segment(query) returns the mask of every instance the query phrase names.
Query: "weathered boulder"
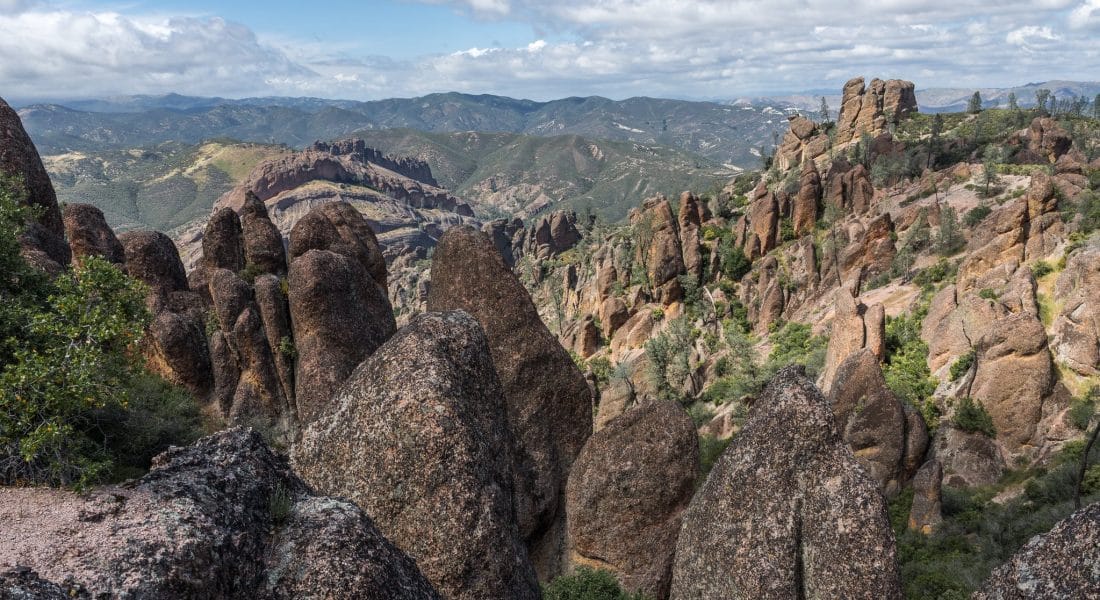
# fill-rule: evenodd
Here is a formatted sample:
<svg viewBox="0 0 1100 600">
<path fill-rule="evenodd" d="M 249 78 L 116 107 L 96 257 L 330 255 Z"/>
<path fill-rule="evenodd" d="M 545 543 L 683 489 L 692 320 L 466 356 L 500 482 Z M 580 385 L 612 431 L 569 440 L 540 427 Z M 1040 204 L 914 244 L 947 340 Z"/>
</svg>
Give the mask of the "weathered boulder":
<svg viewBox="0 0 1100 600">
<path fill-rule="evenodd" d="M 525 287 L 509 269 L 486 234 L 469 227 L 454 227 L 445 233 L 435 251 L 432 267 L 432 283 L 427 304 L 430 311 L 465 310 L 477 319 L 487 335 L 494 363 L 504 390 L 509 425 L 517 442 L 516 509 L 521 531 L 541 579 L 549 579 L 559 572 L 563 554 L 564 514 L 561 505 L 569 469 L 592 429 L 592 399 L 587 383 L 566 351 L 542 322 Z"/>
<path fill-rule="evenodd" d="M 270 220 L 266 206 L 256 195 L 249 192 L 240 213 L 244 259 L 245 264 L 264 273 L 285 274 L 287 269 L 287 261 L 281 233 L 274 223 Z"/>
<path fill-rule="evenodd" d="M 862 164 L 858 164 L 850 168 L 846 160 L 841 158 L 834 162 L 829 172 L 827 197 L 826 202 L 847 214 L 863 215 L 874 205 L 874 189 L 868 172 Z"/>
<path fill-rule="evenodd" d="M 1050 163 L 1054 163 L 1072 147 L 1072 137 L 1051 117 L 1034 117 L 1027 131 L 1027 150 L 1033 154 L 1038 156 Z"/>
<path fill-rule="evenodd" d="M 1005 563 L 995 569 L 979 590 L 973 596 L 974 600 L 1051 600 L 1069 598 L 1095 598 L 1100 596 L 1100 534 L 1100 503 L 1094 503 L 1079 510 L 1055 525 L 1049 532 L 1034 537 Z"/>
<path fill-rule="evenodd" d="M 291 406 L 296 406 L 294 399 L 294 363 L 297 353 L 294 343 L 289 311 L 288 292 L 284 292 L 282 280 L 272 274 L 267 274 L 256 278 L 254 285 L 254 299 L 259 312 L 268 344 L 273 352 L 275 366 L 283 393 Z"/>
<path fill-rule="evenodd" d="M 933 533 L 943 521 L 941 493 L 943 474 L 943 468 L 937 460 L 928 460 L 917 472 L 912 483 L 914 493 L 908 523 L 908 528 L 926 535 Z"/>
<path fill-rule="evenodd" d="M 672 599 L 749 598 L 901 598 L 894 538 L 881 494 L 842 440 L 827 401 L 798 367 L 788 367 L 777 374 L 758 400 L 743 430 L 733 439 L 684 513 L 684 523 L 678 540 L 671 594 Z"/>
<path fill-rule="evenodd" d="M 705 266 L 703 260 L 701 245 L 701 234 L 700 230 L 705 217 L 704 206 L 694 194 L 686 191 L 680 195 L 678 222 L 679 233 L 681 242 L 681 252 L 686 272 L 698 278 L 703 276 Z"/>
<path fill-rule="evenodd" d="M 202 249 L 203 253 L 202 266 L 213 268 L 224 268 L 236 273 L 244 269 L 246 263 L 243 242 L 243 235 L 240 218 L 235 211 L 229 208 L 221 208 L 214 213 L 207 222 L 202 239 Z"/>
<path fill-rule="evenodd" d="M 119 234 L 118 239 L 124 248 L 126 272 L 131 276 L 145 283 L 154 294 L 166 295 L 172 292 L 188 290 L 188 281 L 176 246 L 168 236 L 156 231 L 130 231 Z"/>
<path fill-rule="evenodd" d="M 255 432 L 234 428 L 203 439 L 189 448 L 172 448 L 155 459 L 152 471 L 134 483 L 97 489 L 85 497 L 66 491 L 25 488 L 0 488 L 0 565 L 18 564 L 35 570 L 41 577 L 66 589 L 81 588 L 93 597 L 289 599 L 307 593 L 316 597 L 431 599 L 439 597 L 418 570 L 416 563 L 383 537 L 363 511 L 346 501 L 315 496 Z"/>
<path fill-rule="evenodd" d="M 67 264 L 70 258 L 68 245 L 64 241 L 64 227 L 61 213 L 51 181 L 37 150 L 24 128 L 18 113 L 0 97 L 0 175 L 21 179 L 24 193 L 20 203 L 40 211 L 34 223 L 29 224 L 29 231 L 20 238 L 23 253 L 31 263 L 43 266 L 51 270 Z"/>
<path fill-rule="evenodd" d="M 315 207 L 295 225 L 290 235 L 289 246 L 289 260 L 293 261 L 311 250 L 327 250 L 347 257 L 360 263 L 376 285 L 384 289 L 387 284 L 387 272 L 385 260 L 374 232 L 362 214 L 346 202 L 329 202 Z"/>
<path fill-rule="evenodd" d="M 884 308 L 880 303 L 868 307 L 852 295 L 850 291 L 844 287 L 840 287 L 835 291 L 834 314 L 829 341 L 826 351 L 825 363 L 819 380 L 824 391 L 827 395 L 837 378 L 837 370 L 848 357 L 865 348 L 870 350 L 878 361 L 885 357 L 885 315 Z"/>
<path fill-rule="evenodd" d="M 906 434 L 907 422 L 900 402 L 887 387 L 878 359 L 871 350 L 864 348 L 851 355 L 838 367 L 828 395 L 835 415 L 837 427 L 856 457 L 884 492 L 892 495 L 898 491 L 906 478 L 904 471 L 906 447 Z"/>
<path fill-rule="evenodd" d="M 125 259 L 125 252 L 121 244 L 108 224 L 101 210 L 88 204 L 69 204 L 64 207 L 63 218 L 65 233 L 68 239 L 74 261 L 78 262 L 82 258 L 89 256 L 98 256 L 116 264 L 122 264 Z"/>
<path fill-rule="evenodd" d="M 472 317 L 459 311 L 448 313 L 424 313 L 414 318 L 357 368 L 334 398 L 331 410 L 310 425 L 292 451 L 294 468 L 307 482 L 323 492 L 349 498 L 369 513 L 383 533 L 416 561 L 426 576 L 446 598 L 539 598 L 538 585 L 516 524 L 512 485 L 514 442 L 506 421 L 506 408 L 484 333 Z"/>
<path fill-rule="evenodd" d="M 293 259 L 288 274 L 289 304 L 294 341 L 298 356 L 295 366 L 295 398 L 299 419 L 304 425 L 328 413 L 332 395 L 359 364 L 379 347 L 397 329 L 392 309 L 384 290 L 369 273 L 361 260 L 327 250 L 312 249 Z"/>
<path fill-rule="evenodd" d="M 691 499 L 698 472 L 698 437 L 691 419 L 677 403 L 661 401 L 628 410 L 591 436 L 578 457 L 569 476 L 567 500 L 568 525 L 572 564 L 611 570 L 626 590 L 641 592 L 648 598 L 661 599 L 668 597 L 673 556 L 681 523 L 681 515 Z"/>
<path fill-rule="evenodd" d="M 950 424 L 946 423 L 940 426 L 933 441 L 931 456 L 943 466 L 943 484 L 955 488 L 991 485 L 999 480 L 1005 469 L 1004 461 L 994 441 L 981 433 L 965 432 Z"/>
<path fill-rule="evenodd" d="M 192 315 L 163 310 L 157 314 L 149 326 L 143 351 L 147 368 L 171 382 L 184 387 L 198 399 L 205 399 L 214 387 L 214 376 L 203 322 Z"/>
<path fill-rule="evenodd" d="M 1058 275 L 1054 291 L 1055 298 L 1062 307 L 1053 324 L 1054 335 L 1051 344 L 1055 357 L 1073 371 L 1084 376 L 1100 375 L 1100 296 L 1100 248 L 1086 248 L 1071 254 L 1063 272 Z"/>
<path fill-rule="evenodd" d="M 754 235 L 749 238 L 756 243 L 751 242 L 744 252 L 751 258 L 765 255 L 779 244 L 779 207 L 775 195 L 765 187 L 765 182 L 761 182 L 754 192 L 754 197 L 749 207 L 749 224 Z"/>
</svg>

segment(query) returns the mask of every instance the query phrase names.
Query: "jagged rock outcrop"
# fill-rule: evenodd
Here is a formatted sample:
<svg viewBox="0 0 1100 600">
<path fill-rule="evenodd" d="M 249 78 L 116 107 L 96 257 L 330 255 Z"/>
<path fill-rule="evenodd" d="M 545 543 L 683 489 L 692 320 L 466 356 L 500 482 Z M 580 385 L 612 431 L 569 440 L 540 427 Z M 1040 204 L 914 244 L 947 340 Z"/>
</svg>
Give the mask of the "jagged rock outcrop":
<svg viewBox="0 0 1100 600">
<path fill-rule="evenodd" d="M 820 174 L 812 160 L 806 160 L 803 165 L 800 177 L 799 189 L 793 201 L 792 212 L 792 223 L 795 236 L 799 237 L 813 232 L 817 220 L 819 207 L 822 199 L 822 188 Z"/>
<path fill-rule="evenodd" d="M 1100 595 L 1100 570 L 1096 569 L 1100 561 L 1100 503 L 1094 503 L 1079 510 L 1057 524 L 1048 532 L 1034 537 L 1004 564 L 994 569 L 980 589 L 973 596 L 974 600 L 1051 600 L 1067 598 L 1094 598 Z"/>
<path fill-rule="evenodd" d="M 837 426 L 844 440 L 851 448 L 856 457 L 886 494 L 892 495 L 899 491 L 901 486 L 914 473 L 906 471 L 907 450 L 914 452 L 917 465 L 922 461 L 928 434 L 923 431 L 923 421 L 919 419 L 915 422 L 921 431 L 909 432 L 907 419 L 901 403 L 887 387 L 877 356 L 869 348 L 864 348 L 846 358 L 837 369 L 828 396 L 834 412 Z M 911 435 L 918 441 L 912 449 L 908 448 L 907 439 Z"/>
<path fill-rule="evenodd" d="M 21 179 L 24 193 L 20 203 L 40 211 L 33 222 L 28 223 L 26 232 L 20 236 L 22 254 L 31 264 L 49 272 L 57 272 L 70 261 L 69 246 L 65 243 L 63 220 L 54 189 L 36 148 L 24 128 L 18 113 L 0 97 L 0 175 Z"/>
<path fill-rule="evenodd" d="M 885 130 L 887 123 L 896 123 L 909 114 L 917 111 L 914 83 L 908 81 L 893 79 L 885 81 L 875 78 L 865 87 L 864 77 L 856 77 L 845 83 L 836 126 L 836 144 L 841 145 L 856 141 L 865 133 L 874 137 Z"/>
<path fill-rule="evenodd" d="M 877 360 L 885 359 L 885 309 L 880 303 L 868 307 L 854 297 L 847 288 L 841 287 L 835 291 L 834 316 L 823 369 L 819 380 L 825 393 L 830 393 L 831 387 L 837 380 L 837 371 L 842 363 L 850 356 L 865 348 L 871 351 Z"/>
<path fill-rule="evenodd" d="M 645 201 L 640 209 L 631 210 L 630 222 L 635 231 L 635 260 L 644 267 L 647 275 L 647 283 L 657 301 L 667 305 L 682 298 L 683 290 L 678 277 L 685 273 L 685 269 L 677 220 L 672 212 L 670 202 L 662 195 Z"/>
<path fill-rule="evenodd" d="M 343 255 L 358 262 L 365 270 L 375 284 L 384 289 L 387 283 L 386 263 L 376 236 L 370 225 L 360 212 L 349 204 L 342 202 L 332 202 L 316 206 L 296 224 L 290 234 L 289 257 L 292 262 L 310 250 L 324 250 Z"/>
<path fill-rule="evenodd" d="M 789 367 L 777 373 L 756 404 L 743 430 L 733 439 L 684 513 L 684 523 L 678 540 L 671 595 L 674 600 L 714 598 L 901 598 L 894 538 L 881 494 L 842 440 L 827 401 L 798 367 Z"/>
<path fill-rule="evenodd" d="M 90 256 L 99 256 L 117 265 L 125 262 L 125 252 L 114 232 L 107 223 L 102 211 L 95 207 L 87 204 L 67 204 L 63 212 L 63 223 L 70 247 L 73 261 L 79 263 L 82 258 Z"/>
<path fill-rule="evenodd" d="M 1081 376 L 1096 376 L 1100 367 L 1100 299 L 1096 296 L 1100 287 L 1100 248 L 1087 248 L 1071 254 L 1063 272 L 1058 275 L 1053 295 L 1062 308 L 1053 323 L 1053 335 L 1051 346 L 1057 360 Z"/>
<path fill-rule="evenodd" d="M 918 531 L 926 535 L 932 534 L 942 524 L 942 502 L 941 493 L 942 489 L 943 469 L 939 462 L 933 459 L 925 463 L 917 472 L 912 481 L 913 491 L 913 497 L 908 524 L 910 530 Z"/>
<path fill-rule="evenodd" d="M 814 122 L 800 114 L 788 117 L 790 127 L 775 153 L 776 166 L 783 172 L 808 162 L 812 162 L 826 153 L 829 143 L 828 136 L 822 133 Z"/>
<path fill-rule="evenodd" d="M 474 316 L 485 330 L 506 399 L 509 425 L 517 441 L 516 508 L 519 528 L 541 579 L 550 579 L 560 571 L 564 548 L 563 494 L 570 467 L 592 430 L 592 397 L 586 381 L 565 350 L 541 321 L 528 293 L 504 261 L 487 235 L 470 227 L 454 227 L 443 236 L 434 254 L 428 305 L 430 311 L 464 310 Z"/>
<path fill-rule="evenodd" d="M 827 178 L 828 182 L 825 201 L 840 210 L 845 214 L 861 215 L 867 213 L 875 203 L 874 188 L 867 170 L 861 163 L 852 167 L 845 158 L 841 157 L 833 162 L 829 169 Z"/>
<path fill-rule="evenodd" d="M 648 598 L 663 599 L 668 597 L 673 556 L 681 523 L 681 515 L 691 498 L 698 471 L 698 439 L 694 425 L 684 409 L 674 402 L 660 401 L 628 410 L 591 436 L 573 466 L 568 482 L 567 509 L 572 563 L 611 570 L 626 590 L 641 592 Z"/>
<path fill-rule="evenodd" d="M 1004 473 L 1006 466 L 995 441 L 981 433 L 964 431 L 947 422 L 940 426 L 932 443 L 932 457 L 941 464 L 944 472 L 943 485 L 956 488 L 991 485 L 997 482 Z"/>
<path fill-rule="evenodd" d="M 382 532 L 413 558 L 444 597 L 459 599 L 506 598 L 539 598 L 538 586 L 516 523 L 512 485 L 514 442 L 506 420 L 506 407 L 484 333 L 472 316 L 459 311 L 448 313 L 428 313 L 417 316 L 358 367 L 332 401 L 332 408 L 306 430 L 292 452 L 295 470 L 317 490 L 351 499 L 370 514 Z"/>
<path fill-rule="evenodd" d="M 522 253 L 516 251 L 521 249 L 515 247 L 515 240 L 519 232 L 523 231 L 523 221 L 517 218 L 510 219 L 495 219 L 484 224 L 482 229 L 492 240 L 505 262 L 510 268 L 515 266 L 516 261 Z"/>
<path fill-rule="evenodd" d="M 681 194 L 679 203 L 678 226 L 681 245 L 681 251 L 686 273 L 699 278 L 703 277 L 705 266 L 701 246 L 701 228 L 707 217 L 705 206 L 695 194 L 686 191 Z"/>
<path fill-rule="evenodd" d="M 222 208 L 213 213 L 206 225 L 202 241 L 202 266 L 213 269 L 222 268 L 238 273 L 244 269 L 246 262 L 243 241 L 243 233 L 240 218 L 232 208 Z"/>
<path fill-rule="evenodd" d="M 125 232 L 117 236 L 124 249 L 126 273 L 146 284 L 154 294 L 164 296 L 177 291 L 185 291 L 189 290 L 188 281 L 179 254 L 171 238 L 160 232 L 143 230 Z"/>
<path fill-rule="evenodd" d="M 577 227 L 577 218 L 574 211 L 556 211 L 540 218 L 531 227 L 526 239 L 527 246 L 526 253 L 541 260 L 552 258 L 574 247 L 580 240 L 582 236 Z"/>
<path fill-rule="evenodd" d="M 1035 117 L 1030 124 L 1026 132 L 1027 150 L 1032 156 L 1037 157 L 1048 163 L 1054 163 L 1062 156 L 1071 149 L 1073 141 L 1070 135 L 1051 117 Z"/>
<path fill-rule="evenodd" d="M 134 483 L 97 489 L 85 497 L 66 491 L 25 488 L 0 488 L 0 565 L 18 564 L 36 571 L 38 576 L 68 591 L 75 588 L 93 597 L 291 599 L 307 594 L 316 597 L 438 599 L 438 595 L 417 569 L 416 563 L 384 538 L 365 513 L 347 501 L 316 496 L 265 444 L 258 433 L 236 428 L 210 436 L 187 448 L 173 448 L 155 458 L 152 471 Z"/>
<path fill-rule="evenodd" d="M 779 239 L 779 206 L 774 193 L 767 189 L 765 184 L 762 180 L 753 193 L 753 197 L 748 209 L 749 226 L 752 230 L 745 243 L 745 253 L 751 260 L 765 255 L 777 246 Z"/>
<path fill-rule="evenodd" d="M 269 217 L 266 205 L 249 191 L 240 212 L 244 260 L 245 264 L 260 272 L 285 275 L 287 268 L 287 260 L 281 233 Z"/>
</svg>

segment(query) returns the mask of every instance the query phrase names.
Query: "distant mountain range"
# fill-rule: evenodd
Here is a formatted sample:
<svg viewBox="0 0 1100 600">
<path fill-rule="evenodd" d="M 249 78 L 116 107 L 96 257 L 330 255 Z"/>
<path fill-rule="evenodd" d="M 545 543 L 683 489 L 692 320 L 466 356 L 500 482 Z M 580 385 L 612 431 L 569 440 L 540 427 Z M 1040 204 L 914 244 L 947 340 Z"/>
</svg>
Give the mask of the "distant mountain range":
<svg viewBox="0 0 1100 600">
<path fill-rule="evenodd" d="M 786 115 L 794 110 L 782 103 L 726 104 L 638 97 L 620 101 L 597 97 L 575 98 L 538 102 L 496 96 L 447 93 L 414 98 L 360 102 L 306 98 L 254 98 L 235 100 L 181 96 L 143 96 L 27 106 L 18 111 L 29 133 L 43 154 L 130 148 L 173 142 L 192 144 L 218 138 L 248 142 L 279 143 L 301 148 L 314 141 L 344 137 L 356 131 L 406 128 L 429 132 L 498 132 L 542 136 L 575 135 L 590 138 L 665 146 L 693 153 L 717 162 L 750 169 L 759 165 L 755 150 L 772 144 L 787 128 Z"/>
</svg>

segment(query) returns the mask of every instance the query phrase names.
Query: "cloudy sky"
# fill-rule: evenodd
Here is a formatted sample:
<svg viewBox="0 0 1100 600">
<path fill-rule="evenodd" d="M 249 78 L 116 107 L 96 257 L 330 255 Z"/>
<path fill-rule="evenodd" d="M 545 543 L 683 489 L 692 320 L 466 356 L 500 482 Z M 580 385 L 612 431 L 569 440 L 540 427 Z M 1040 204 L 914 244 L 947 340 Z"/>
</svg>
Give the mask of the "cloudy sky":
<svg viewBox="0 0 1100 600">
<path fill-rule="evenodd" d="M 707 99 L 836 88 L 854 74 L 915 80 L 919 88 L 1005 86 L 1057 79 L 1100 80 L 1100 0 L 769 0 L 357 0 L 295 1 L 131 0 L 0 0 L 0 96 L 17 100 L 58 99 L 166 92 L 233 97 L 268 95 L 361 99 L 414 96 L 446 90 L 541 99 L 596 94 L 618 99 L 638 95 Z"/>
</svg>

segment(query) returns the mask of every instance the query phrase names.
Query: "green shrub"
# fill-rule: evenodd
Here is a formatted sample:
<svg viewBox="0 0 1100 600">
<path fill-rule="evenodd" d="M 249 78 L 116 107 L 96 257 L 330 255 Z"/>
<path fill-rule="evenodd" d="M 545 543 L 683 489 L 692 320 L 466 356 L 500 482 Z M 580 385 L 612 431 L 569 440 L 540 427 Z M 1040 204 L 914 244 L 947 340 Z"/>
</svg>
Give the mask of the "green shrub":
<svg viewBox="0 0 1100 600">
<path fill-rule="evenodd" d="M 704 481 L 714 465 L 733 439 L 731 438 L 723 440 L 711 435 L 701 435 L 699 438 L 700 475 L 699 482 Z"/>
<path fill-rule="evenodd" d="M 972 349 L 954 361 L 950 367 L 949 372 L 950 381 L 955 381 L 970 371 L 976 358 L 976 352 Z"/>
<path fill-rule="evenodd" d="M 925 268 L 918 272 L 912 279 L 913 283 L 919 286 L 923 286 L 942 282 L 954 278 L 957 268 L 955 264 L 944 258 L 940 258 L 934 265 Z"/>
<path fill-rule="evenodd" d="M 769 337 L 772 348 L 764 368 L 768 373 L 768 378 L 783 367 L 792 364 L 800 364 L 804 366 L 809 377 L 814 379 L 823 367 L 828 340 L 826 335 L 812 335 L 812 328 L 809 324 L 786 322 L 776 329 Z"/>
<path fill-rule="evenodd" d="M 751 270 L 751 262 L 740 247 L 735 245 L 732 240 L 724 240 L 718 249 L 720 266 L 723 276 L 734 281 L 738 281 Z"/>
<path fill-rule="evenodd" d="M 298 353 L 295 345 L 292 339 L 288 336 L 284 336 L 279 340 L 278 351 L 285 357 L 292 361 L 298 359 Z"/>
<path fill-rule="evenodd" d="M 953 423 L 961 430 L 972 433 L 981 433 L 992 438 L 996 436 L 996 431 L 991 417 L 981 404 L 969 397 L 964 397 L 960 399 L 953 418 Z"/>
<path fill-rule="evenodd" d="M 979 292 L 979 297 L 984 299 L 991 300 L 996 300 L 999 298 L 999 294 L 994 290 L 990 288 L 982 288 Z"/>
<path fill-rule="evenodd" d="M 1054 267 L 1046 261 L 1041 260 L 1034 263 L 1031 267 L 1032 274 L 1036 279 L 1040 279 L 1045 276 L 1053 272 L 1054 272 Z"/>
<path fill-rule="evenodd" d="M 988 205 L 982 204 L 968 211 L 964 216 L 963 222 L 968 227 L 973 227 L 979 223 L 992 213 L 992 210 Z"/>
<path fill-rule="evenodd" d="M 887 385 L 899 399 L 908 403 L 921 412 L 929 428 L 934 429 L 937 424 L 939 415 L 931 397 L 937 386 L 937 381 L 932 377 L 927 365 L 928 346 L 920 337 L 922 323 L 927 307 L 921 304 L 912 314 L 886 318 L 886 357 L 883 372 Z"/>
<path fill-rule="evenodd" d="M 281 483 L 277 483 L 269 499 L 269 510 L 272 522 L 276 525 L 281 525 L 286 522 L 292 512 L 294 503 L 290 493 Z"/>
<path fill-rule="evenodd" d="M 254 283 L 256 278 L 264 273 L 263 269 L 258 265 L 249 262 L 238 274 L 240 278 L 250 284 Z"/>
<path fill-rule="evenodd" d="M 633 594 L 623 591 L 614 575 L 604 570 L 597 570 L 586 567 L 579 567 L 573 574 L 559 576 L 543 587 L 542 594 L 544 600 L 645 600 L 641 594 Z"/>
<path fill-rule="evenodd" d="M 1073 400 L 1068 414 L 1069 420 L 1074 426 L 1083 431 L 1087 430 L 1090 422 L 1095 412 L 1096 403 L 1091 393 L 1090 395 L 1084 398 Z"/>
</svg>

